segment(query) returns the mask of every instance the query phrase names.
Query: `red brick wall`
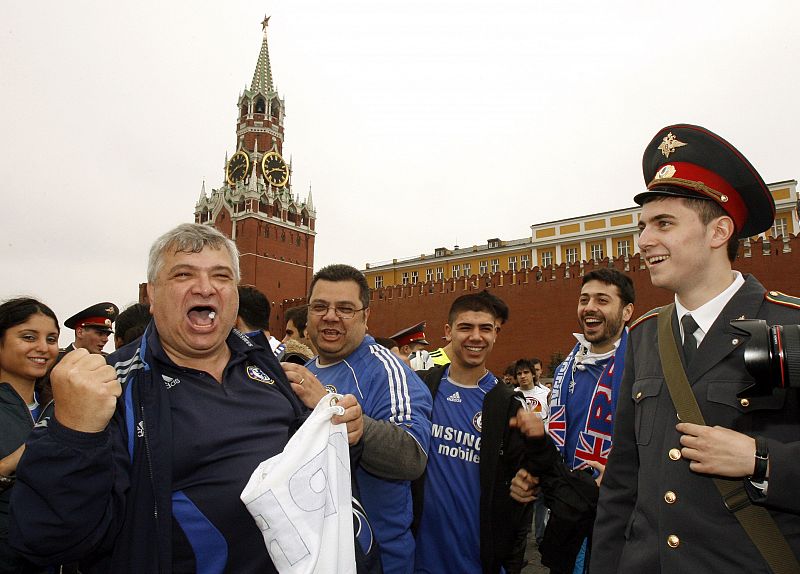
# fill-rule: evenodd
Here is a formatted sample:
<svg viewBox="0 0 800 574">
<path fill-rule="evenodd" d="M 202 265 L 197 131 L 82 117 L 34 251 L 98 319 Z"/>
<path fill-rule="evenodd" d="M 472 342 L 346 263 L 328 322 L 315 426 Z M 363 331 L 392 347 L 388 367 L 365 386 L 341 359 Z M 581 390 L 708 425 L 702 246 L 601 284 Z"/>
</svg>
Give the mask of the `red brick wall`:
<svg viewBox="0 0 800 574">
<path fill-rule="evenodd" d="M 538 268 L 525 272 L 511 272 L 402 287 L 388 287 L 373 291 L 369 324 L 370 333 L 376 336 L 388 336 L 401 329 L 423 320 L 427 321 L 426 334 L 434 349 L 442 344 L 443 329 L 450 304 L 457 296 L 473 290 L 487 288 L 506 302 L 510 309 L 510 319 L 501 331 L 488 365 L 497 375 L 512 361 L 521 357 L 537 357 L 542 360 L 546 370 L 554 353 L 566 354 L 576 342 L 570 333 L 577 330 L 576 307 L 582 279 L 581 266 L 585 273 L 596 267 L 590 263 L 543 271 L 541 280 L 537 280 Z M 800 240 L 792 237 L 787 245 L 792 251 L 784 253 L 783 241 L 769 243 L 753 242 L 749 257 L 739 257 L 733 266 L 741 272 L 754 274 L 767 289 L 800 295 Z M 610 265 L 628 273 L 634 282 L 636 293 L 634 317 L 672 300 L 671 294 L 651 285 L 648 273 L 637 255 L 630 259 L 627 270 L 622 259 L 613 260 Z M 610 266 L 607 259 L 597 266 Z M 766 248 L 770 255 L 763 254 Z"/>
<path fill-rule="evenodd" d="M 284 324 L 281 303 L 285 300 L 306 296 L 313 272 L 314 237 L 307 234 L 301 229 L 289 229 L 253 218 L 247 218 L 237 222 L 236 242 L 240 252 L 241 283 L 253 285 L 266 294 L 273 303 L 270 319 L 270 332 L 274 331 L 276 335 L 282 333 Z"/>
</svg>

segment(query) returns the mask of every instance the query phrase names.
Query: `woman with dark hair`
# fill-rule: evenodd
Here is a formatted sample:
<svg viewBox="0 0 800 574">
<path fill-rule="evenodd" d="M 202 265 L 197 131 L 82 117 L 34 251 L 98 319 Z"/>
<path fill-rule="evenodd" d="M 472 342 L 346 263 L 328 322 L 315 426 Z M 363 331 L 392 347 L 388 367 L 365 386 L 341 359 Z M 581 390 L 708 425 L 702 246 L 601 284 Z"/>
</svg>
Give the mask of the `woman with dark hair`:
<svg viewBox="0 0 800 574">
<path fill-rule="evenodd" d="M 11 549 L 8 544 L 8 529 L 9 503 L 15 479 L 16 468 L 24 449 L 25 440 L 36 422 L 52 414 L 52 401 L 42 405 L 41 390 L 38 385 L 55 361 L 58 354 L 59 325 L 56 316 L 49 307 L 32 298 L 16 298 L 0 304 L 0 573 L 36 573 L 44 571 L 31 564 Z"/>
</svg>

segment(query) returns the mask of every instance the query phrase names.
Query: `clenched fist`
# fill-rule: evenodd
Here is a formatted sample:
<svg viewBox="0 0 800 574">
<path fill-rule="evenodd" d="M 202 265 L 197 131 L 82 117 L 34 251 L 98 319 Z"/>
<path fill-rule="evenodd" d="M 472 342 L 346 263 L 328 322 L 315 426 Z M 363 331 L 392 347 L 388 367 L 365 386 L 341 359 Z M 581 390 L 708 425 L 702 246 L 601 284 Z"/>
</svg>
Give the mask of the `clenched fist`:
<svg viewBox="0 0 800 574">
<path fill-rule="evenodd" d="M 51 372 L 50 377 L 52 384 L 56 418 L 61 425 L 76 431 L 93 433 L 103 431 L 114 414 L 117 399 L 121 393 L 121 387 L 117 379 L 115 369 L 107 364 L 103 356 L 98 354 L 90 354 L 84 349 L 76 349 L 65 356 Z"/>
</svg>

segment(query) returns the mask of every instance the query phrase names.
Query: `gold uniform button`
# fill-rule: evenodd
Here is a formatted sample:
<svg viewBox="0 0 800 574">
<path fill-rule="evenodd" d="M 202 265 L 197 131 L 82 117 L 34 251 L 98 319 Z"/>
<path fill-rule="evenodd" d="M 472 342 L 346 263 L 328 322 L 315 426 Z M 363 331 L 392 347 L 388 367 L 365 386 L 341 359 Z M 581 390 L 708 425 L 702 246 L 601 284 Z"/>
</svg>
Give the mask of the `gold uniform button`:
<svg viewBox="0 0 800 574">
<path fill-rule="evenodd" d="M 642 393 L 641 391 L 637 393 L 636 398 L 636 399 L 640 399 L 642 397 Z"/>
<path fill-rule="evenodd" d="M 677 498 L 676 494 L 672 491 L 667 491 L 664 496 L 665 503 L 672 504 L 676 502 Z"/>
<path fill-rule="evenodd" d="M 668 455 L 671 460 L 676 461 L 680 459 L 682 455 L 681 454 L 680 449 L 676 448 L 672 448 L 671 450 L 670 448 Z"/>
<path fill-rule="evenodd" d="M 677 548 L 680 544 L 680 540 L 678 536 L 674 535 L 669 535 L 667 539 L 667 543 L 669 547 L 673 548 Z"/>
<path fill-rule="evenodd" d="M 743 397 L 740 401 L 740 405 L 745 408 L 749 406 L 750 402 L 748 399 L 744 398 Z"/>
</svg>

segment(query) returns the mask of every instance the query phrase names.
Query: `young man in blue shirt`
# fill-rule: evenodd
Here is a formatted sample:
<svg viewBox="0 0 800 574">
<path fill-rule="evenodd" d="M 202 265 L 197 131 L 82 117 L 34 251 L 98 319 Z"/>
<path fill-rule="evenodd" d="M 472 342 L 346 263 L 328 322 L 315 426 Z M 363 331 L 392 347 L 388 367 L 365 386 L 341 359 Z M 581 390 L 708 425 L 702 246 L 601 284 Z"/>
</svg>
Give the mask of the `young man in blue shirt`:
<svg viewBox="0 0 800 574">
<path fill-rule="evenodd" d="M 417 573 L 466 572 L 499 572 L 501 563 L 507 566 L 515 536 L 526 531 L 522 518 L 524 506 L 511 500 L 504 486 L 499 497 L 495 491 L 495 486 L 506 481 L 497 479 L 505 472 L 507 480 L 513 475 L 521 455 L 521 443 L 508 440 L 508 416 L 524 406 L 526 401 L 504 385 L 499 385 L 496 377 L 485 366 L 502 325 L 508 317 L 508 308 L 499 298 L 485 291 L 460 296 L 452 304 L 444 331 L 449 343 L 451 363 L 420 372 L 433 394 L 432 434 L 428 465 L 424 479 L 415 568 Z"/>
</svg>

